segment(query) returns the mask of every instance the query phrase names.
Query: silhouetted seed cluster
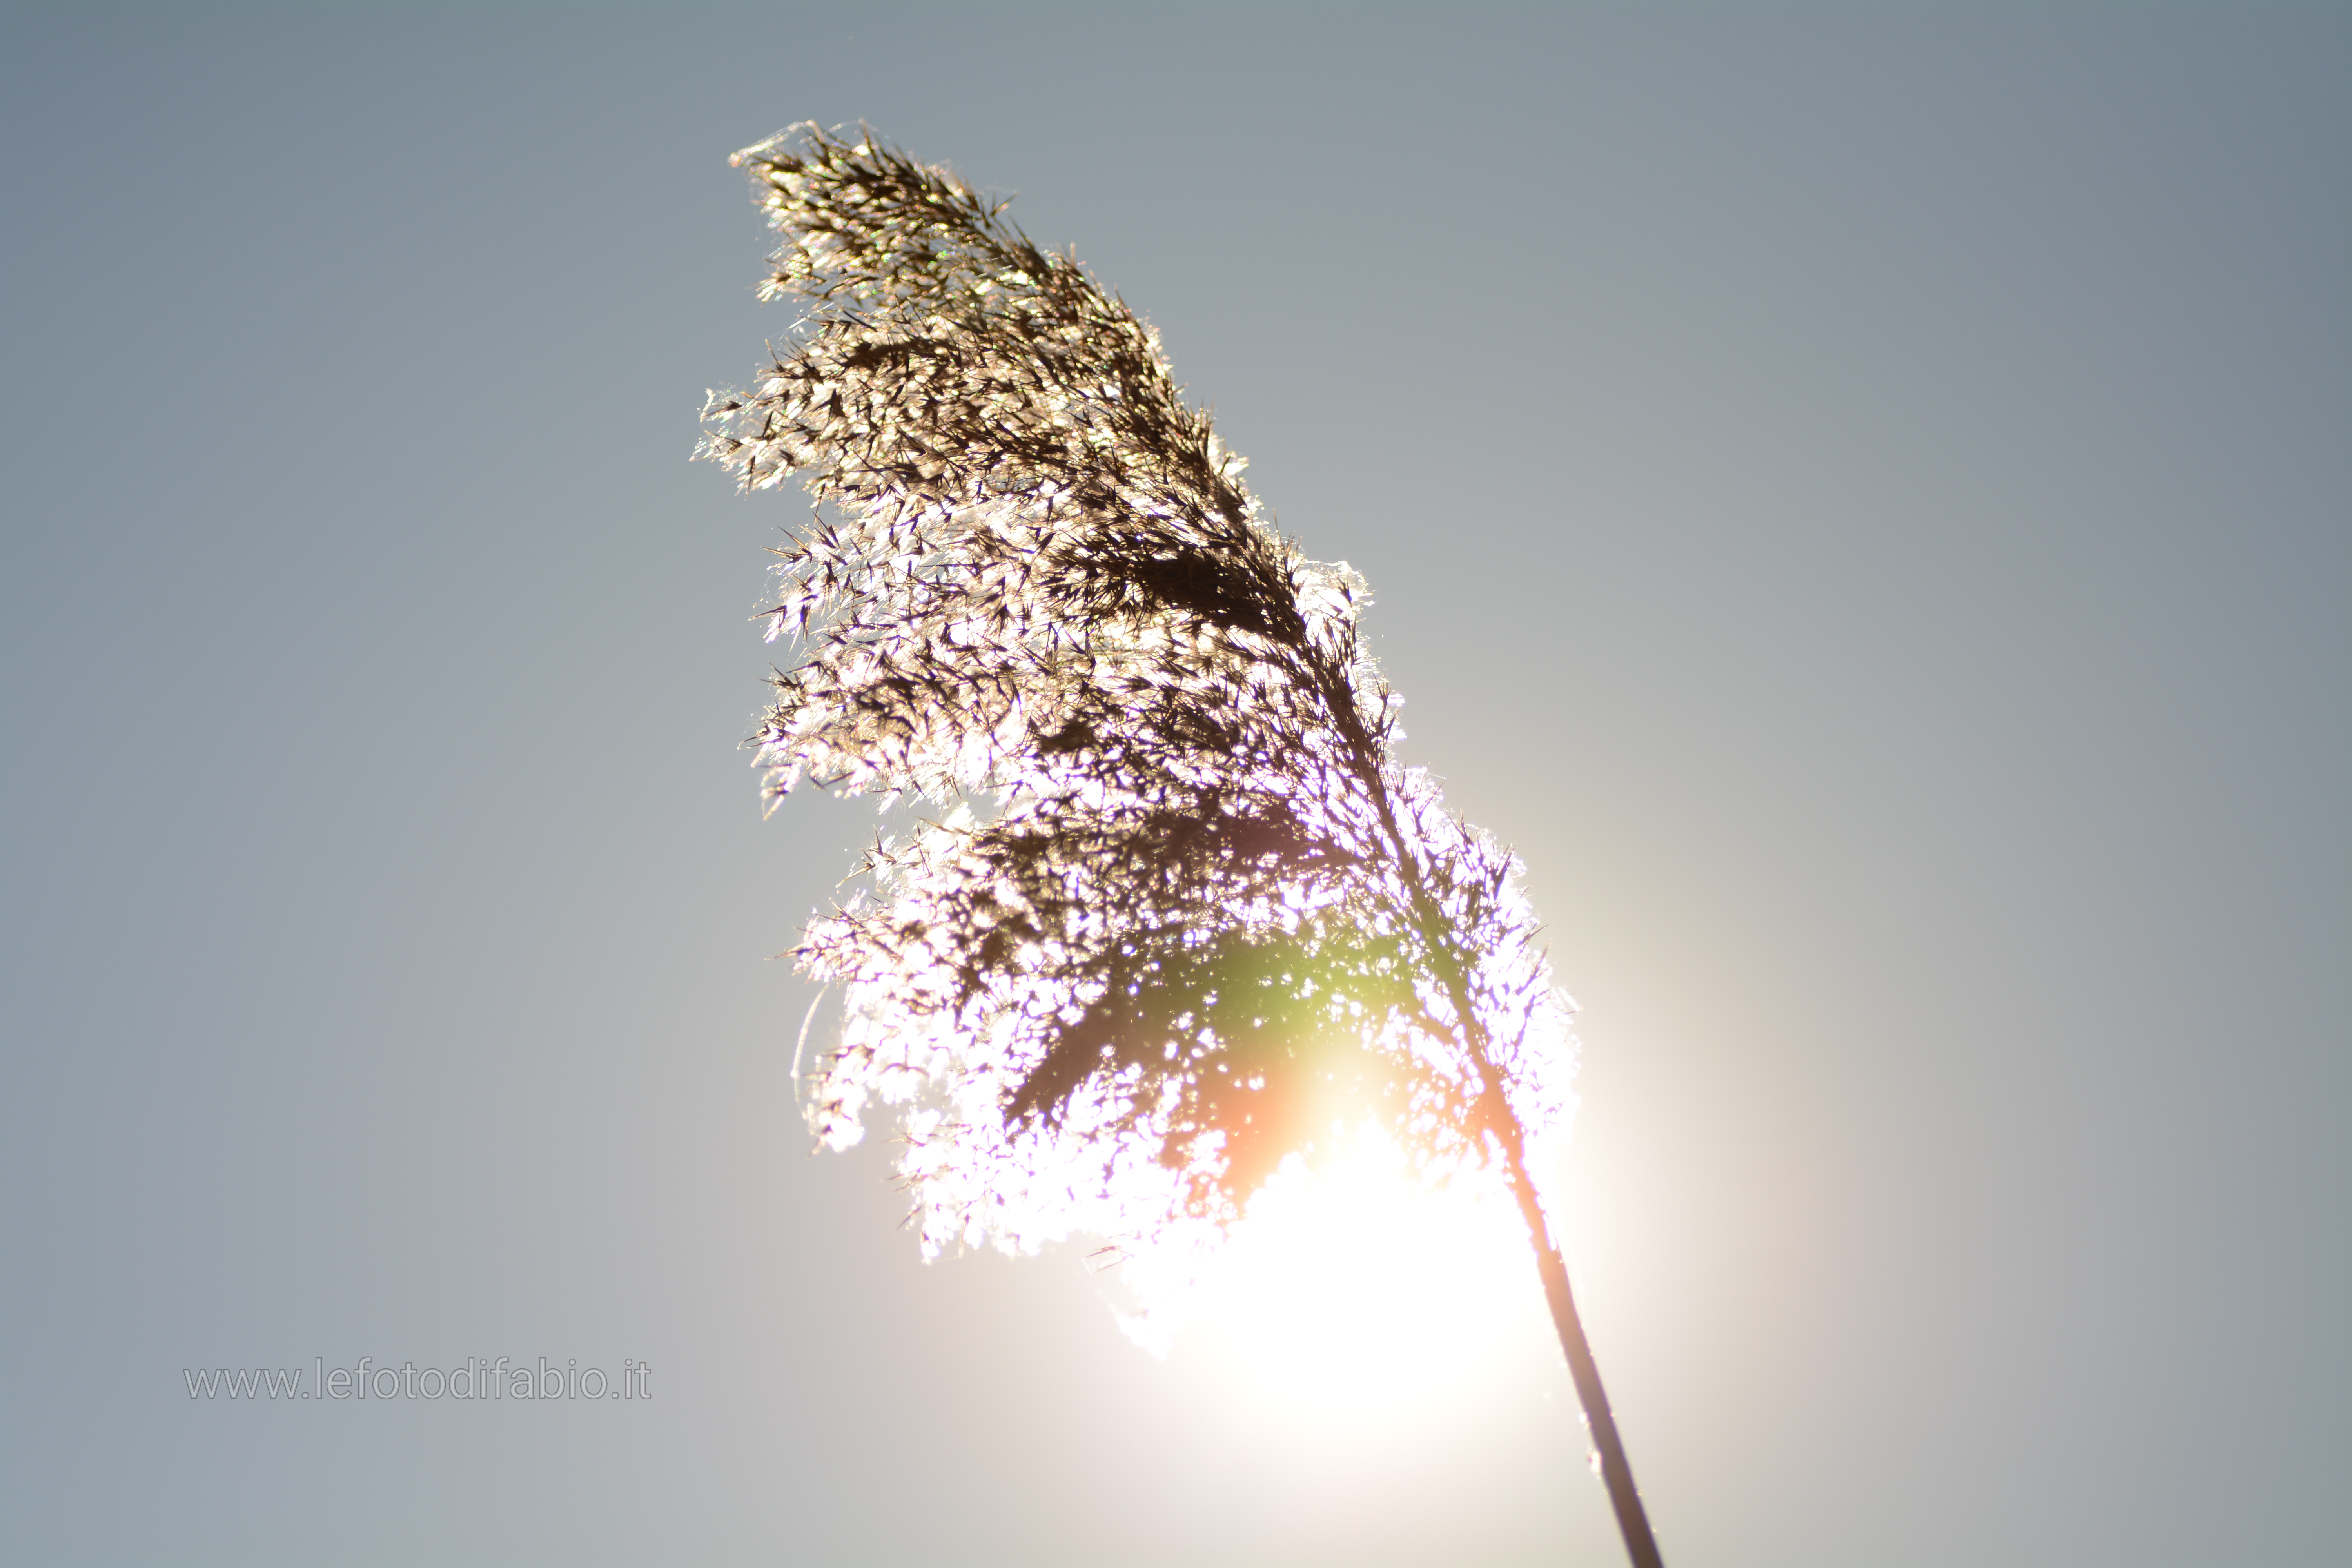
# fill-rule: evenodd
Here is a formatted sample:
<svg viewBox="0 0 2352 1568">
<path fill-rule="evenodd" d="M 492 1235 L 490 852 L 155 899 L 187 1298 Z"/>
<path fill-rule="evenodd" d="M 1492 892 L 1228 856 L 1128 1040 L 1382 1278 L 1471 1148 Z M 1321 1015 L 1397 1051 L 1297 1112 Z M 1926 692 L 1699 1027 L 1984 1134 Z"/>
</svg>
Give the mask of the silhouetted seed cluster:
<svg viewBox="0 0 2352 1568">
<path fill-rule="evenodd" d="M 783 240 L 762 295 L 804 304 L 794 340 L 748 391 L 713 395 L 704 450 L 760 489 L 799 475 L 822 508 L 784 556 L 770 630 L 800 648 L 756 740 L 777 796 L 798 784 L 928 800 L 936 814 L 869 852 L 858 892 L 809 928 L 794 954 L 808 973 L 846 985 L 845 1040 L 823 1070 L 811 1117 L 828 1144 L 856 1142 L 869 1103 L 901 1106 L 925 1245 L 1034 1243 L 1079 1229 L 1140 1245 L 1178 1226 L 1226 1224 L 1280 1162 L 1377 1122 L 1433 1170 L 1517 1158 L 1523 1134 L 1566 1109 L 1566 999 L 1554 991 L 1509 855 L 1444 812 L 1433 781 L 1392 760 L 1393 700 L 1356 633 L 1365 586 L 1346 566 L 1313 563 L 1269 528 L 1203 412 L 1184 405 L 1152 330 L 1066 256 L 1042 251 L 963 184 L 883 145 L 803 127 L 735 155 Z"/>
</svg>

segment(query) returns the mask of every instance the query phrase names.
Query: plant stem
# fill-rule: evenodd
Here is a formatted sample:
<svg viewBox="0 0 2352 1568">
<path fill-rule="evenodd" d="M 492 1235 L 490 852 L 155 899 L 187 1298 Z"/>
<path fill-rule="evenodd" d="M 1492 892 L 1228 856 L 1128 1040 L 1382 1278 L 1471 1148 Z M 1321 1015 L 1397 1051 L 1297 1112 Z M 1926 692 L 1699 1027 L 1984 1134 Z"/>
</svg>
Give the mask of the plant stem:
<svg viewBox="0 0 2352 1568">
<path fill-rule="evenodd" d="M 1634 1568 L 1663 1568 L 1663 1559 L 1654 1538 L 1597 1367 L 1576 1308 L 1563 1256 L 1550 1239 L 1542 1207 L 1526 1171 L 1522 1150 L 1514 1142 L 1507 1147 L 1510 1182 L 1529 1230 L 1547 1298 L 1600 1464 L 1601 1474 Z"/>
<path fill-rule="evenodd" d="M 1664 1568 L 1577 1310 L 1563 1258 L 1552 1240 L 1543 1206 L 1527 1169 L 1524 1131 L 1504 1093 L 1458 956 L 1445 938 L 1447 921 L 1432 896 L 1394 816 L 1375 748 L 1340 678 L 1327 669 L 1320 683 L 1325 706 L 1353 750 L 1359 774 L 1369 787 L 1413 902 L 1416 921 L 1459 1021 L 1465 1045 L 1482 1079 L 1480 1116 L 1503 1154 L 1507 1176 L 1529 1232 L 1547 1298 L 1600 1464 L 1601 1472 L 1633 1568 Z"/>
</svg>

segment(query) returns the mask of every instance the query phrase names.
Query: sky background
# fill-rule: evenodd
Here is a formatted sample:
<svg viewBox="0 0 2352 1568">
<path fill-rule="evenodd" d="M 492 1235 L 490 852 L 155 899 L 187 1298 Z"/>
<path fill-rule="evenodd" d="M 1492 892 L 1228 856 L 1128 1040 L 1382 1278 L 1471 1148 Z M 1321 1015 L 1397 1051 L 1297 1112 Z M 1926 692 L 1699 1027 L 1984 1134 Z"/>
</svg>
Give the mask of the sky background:
<svg viewBox="0 0 2352 1568">
<path fill-rule="evenodd" d="M 2352 1537 L 2352 14 L 2338 6 L 1818 5 L 1542 7 L 6 7 L 0 15 L 5 569 L 0 571 L 0 1557 L 17 1563 L 1498 1564 L 1619 1562 L 1531 1269 L 1436 1373 L 1403 1377 L 1428 1327 L 1374 1289 L 1333 1332 L 1363 1369 L 1302 1398 L 1244 1314 L 1155 1362 L 1128 1342 L 1077 1253 L 920 1262 L 881 1145 L 813 1158 L 788 1076 L 808 992 L 773 956 L 847 868 L 866 808 L 799 798 L 763 822 L 743 738 L 762 702 L 764 546 L 803 509 L 688 460 L 704 389 L 740 384 L 791 317 L 751 298 L 768 241 L 725 154 L 793 121 L 866 121 L 993 192 L 1148 314 L 1288 533 L 1371 579 L 1369 633 L 1454 804 L 1520 848 L 1586 1047 L 1559 1219 L 1636 1470 L 1675 1568 L 2341 1564 Z M 500 1357 L 655 1369 L 646 1402 L 245 1404 L 189 1399 L 182 1369 Z"/>
</svg>

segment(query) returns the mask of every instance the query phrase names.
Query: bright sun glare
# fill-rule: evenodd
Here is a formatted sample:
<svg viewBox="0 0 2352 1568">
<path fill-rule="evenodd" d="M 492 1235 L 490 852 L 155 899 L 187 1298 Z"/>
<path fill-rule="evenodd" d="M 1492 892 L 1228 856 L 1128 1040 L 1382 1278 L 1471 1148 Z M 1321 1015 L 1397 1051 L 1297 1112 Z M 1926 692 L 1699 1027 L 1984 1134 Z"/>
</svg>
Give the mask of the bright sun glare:
<svg viewBox="0 0 2352 1568">
<path fill-rule="evenodd" d="M 1262 1190 L 1201 1279 L 1175 1353 L 1208 1358 L 1237 1379 L 1244 1397 L 1295 1418 L 1350 1420 L 1410 1413 L 1470 1394 L 1501 1373 L 1548 1353 L 1551 1337 L 1532 1251 L 1514 1204 L 1493 1184 L 1466 1179 L 1432 1191 L 1412 1181 L 1403 1154 L 1386 1138 L 1370 1134 L 1357 1140 L 1318 1171 L 1302 1170 L 1294 1160 Z"/>
</svg>

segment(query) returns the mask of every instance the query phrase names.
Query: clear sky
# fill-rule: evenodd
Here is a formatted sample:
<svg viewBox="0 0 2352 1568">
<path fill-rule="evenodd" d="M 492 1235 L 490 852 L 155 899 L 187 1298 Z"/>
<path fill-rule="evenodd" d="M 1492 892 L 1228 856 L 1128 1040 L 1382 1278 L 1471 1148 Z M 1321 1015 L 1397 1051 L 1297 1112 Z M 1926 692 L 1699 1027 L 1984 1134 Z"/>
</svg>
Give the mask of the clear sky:
<svg viewBox="0 0 2352 1568">
<path fill-rule="evenodd" d="M 808 991 L 771 958 L 846 868 L 866 812 L 799 798 L 763 823 L 742 739 L 761 703 L 763 546 L 803 509 L 687 460 L 704 388 L 740 383 L 790 317 L 751 299 L 768 241 L 725 154 L 795 120 L 871 124 L 992 191 L 1150 316 L 1288 533 L 1371 579 L 1369 632 L 1454 805 L 1520 847 L 1586 1047 L 1559 1218 L 1633 1458 L 1675 1568 L 2341 1564 L 2352 1546 L 2352 14 L 2335 6 L 1811 5 L 1551 7 L 7 6 L 0 16 L 5 570 L 0 570 L 0 1560 L 40 1563 L 1494 1564 L 1619 1561 L 1528 1268 L 1460 1261 L 1472 1220 L 1349 1214 L 1259 1243 L 1224 1311 L 1158 1362 L 1129 1344 L 1076 1251 L 920 1263 L 878 1147 L 813 1158 L 788 1077 Z M 624 1401 L 191 1399 L 188 1368 L 453 1367 L 498 1356 L 648 1378 Z"/>
</svg>

